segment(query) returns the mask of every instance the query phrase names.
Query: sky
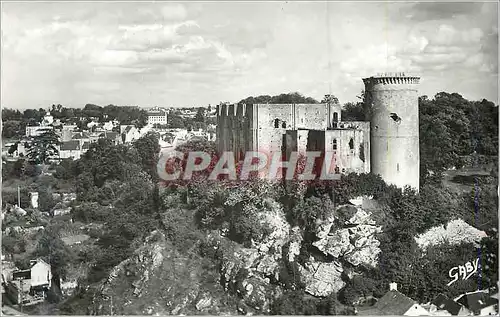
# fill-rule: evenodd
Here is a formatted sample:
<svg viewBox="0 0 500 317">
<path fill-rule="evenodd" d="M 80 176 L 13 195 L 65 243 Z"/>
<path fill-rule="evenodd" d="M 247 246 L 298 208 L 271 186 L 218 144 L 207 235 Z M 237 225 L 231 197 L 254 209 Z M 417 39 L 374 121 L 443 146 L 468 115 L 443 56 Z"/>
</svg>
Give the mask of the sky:
<svg viewBox="0 0 500 317">
<path fill-rule="evenodd" d="M 68 107 L 82 107 L 87 104 L 152 107 L 157 106 L 205 106 L 222 102 L 236 102 L 249 96 L 295 92 L 321 100 L 325 94 L 334 94 L 342 102 L 355 101 L 363 87 L 362 78 L 385 72 L 404 72 L 421 76 L 420 94 L 432 96 L 441 91 L 461 93 L 466 99 L 479 100 L 484 98 L 497 102 L 498 94 L 498 5 L 494 3 L 460 3 L 330 2 L 176 2 L 39 2 L 35 3 L 2 2 L 1 15 L 2 54 L 1 59 L 1 96 L 2 108 L 46 108 L 56 103 Z"/>
</svg>

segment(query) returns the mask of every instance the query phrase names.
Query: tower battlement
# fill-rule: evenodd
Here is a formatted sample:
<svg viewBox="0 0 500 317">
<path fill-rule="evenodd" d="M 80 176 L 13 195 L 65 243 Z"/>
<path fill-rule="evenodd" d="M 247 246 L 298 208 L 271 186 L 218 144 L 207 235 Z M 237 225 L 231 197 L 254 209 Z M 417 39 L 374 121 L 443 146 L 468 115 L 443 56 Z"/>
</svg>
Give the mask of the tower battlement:
<svg viewBox="0 0 500 317">
<path fill-rule="evenodd" d="M 385 85 L 390 84 L 419 84 L 420 80 L 420 76 L 409 76 L 404 73 L 381 73 L 374 76 L 367 78 L 363 78 L 364 85 L 371 86 L 379 84 Z"/>
<path fill-rule="evenodd" d="M 221 105 L 217 105 L 217 115 L 220 117 L 243 117 L 247 115 L 247 110 L 249 106 L 245 104 L 219 104 Z"/>
</svg>

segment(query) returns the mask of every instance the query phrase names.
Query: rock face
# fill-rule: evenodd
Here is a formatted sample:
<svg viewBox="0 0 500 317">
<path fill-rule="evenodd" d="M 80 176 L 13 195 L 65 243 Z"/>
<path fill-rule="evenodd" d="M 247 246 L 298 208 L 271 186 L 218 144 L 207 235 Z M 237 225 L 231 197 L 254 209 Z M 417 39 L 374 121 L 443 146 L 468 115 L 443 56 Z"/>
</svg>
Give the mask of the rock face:
<svg viewBox="0 0 500 317">
<path fill-rule="evenodd" d="M 459 244 L 463 242 L 468 243 L 478 243 L 482 238 L 488 236 L 485 232 L 477 229 L 460 219 L 456 219 L 449 222 L 445 228 L 443 225 L 431 228 L 426 232 L 416 237 L 415 239 L 420 248 L 424 250 L 431 246 L 447 243 L 452 245 Z"/>
<path fill-rule="evenodd" d="M 327 296 L 334 292 L 338 292 L 345 286 L 345 282 L 342 280 L 341 275 L 343 271 L 342 265 L 338 262 L 317 262 L 311 257 L 304 267 L 299 265 L 299 271 L 301 275 L 301 278 L 306 286 L 305 291 L 316 296 Z"/>
<path fill-rule="evenodd" d="M 320 226 L 317 235 L 320 239 L 312 244 L 326 255 L 332 256 L 335 258 L 342 258 L 354 266 L 362 265 L 367 266 L 376 266 L 379 252 L 381 252 L 379 248 L 380 242 L 375 238 L 375 234 L 381 232 L 381 227 L 376 226 L 375 222 L 370 218 L 370 214 L 366 212 L 358 206 L 341 206 L 335 209 L 339 217 L 344 213 L 351 213 L 353 215 L 340 223 L 335 224 L 335 218 L 344 218 L 338 217 L 329 218 L 326 223 Z M 336 225 L 341 228 L 335 228 Z"/>
<path fill-rule="evenodd" d="M 301 237 L 298 230 L 292 231 L 278 202 L 272 201 L 267 201 L 268 210 L 258 213 L 257 217 L 262 224 L 270 229 L 268 234 L 264 236 L 258 241 L 252 241 L 251 248 L 246 248 L 220 235 L 213 236 L 221 256 L 221 281 L 224 289 L 236 293 L 243 301 L 243 311 L 261 314 L 269 313 L 271 301 L 278 297 L 281 293 L 281 288 L 273 282 L 277 282 L 279 278 L 280 263 L 282 260 L 283 246 L 289 242 L 291 237 L 300 242 Z M 290 234 L 295 231 L 295 235 Z"/>
<path fill-rule="evenodd" d="M 244 248 L 238 244 L 223 237 L 219 237 L 219 249 L 222 255 L 221 264 L 221 281 L 223 286 L 226 291 L 231 291 L 243 299 L 243 304 L 247 306 L 244 310 L 260 313 L 268 313 L 270 302 L 281 293 L 279 286 L 270 284 L 270 280 L 277 280 L 279 277 L 279 269 L 278 256 L 252 248 Z"/>
<path fill-rule="evenodd" d="M 89 310 L 91 314 L 101 315 L 105 314 L 144 315 L 160 315 L 183 314 L 188 315 L 201 314 L 237 314 L 237 301 L 227 295 L 217 281 L 207 281 L 207 271 L 202 268 L 201 259 L 189 258 L 178 253 L 161 232 L 154 231 L 131 257 L 122 262 L 114 268 L 108 277 L 99 287 Z M 215 277 L 218 272 L 214 272 Z"/>
<path fill-rule="evenodd" d="M 241 297 L 247 305 L 258 313 L 267 313 L 270 301 L 281 293 L 281 288 L 276 285 L 279 279 L 280 267 L 285 262 L 295 262 L 300 254 L 303 241 L 303 233 L 298 227 L 290 228 L 279 208 L 272 208 L 272 211 L 259 215 L 261 222 L 271 228 L 269 235 L 265 236 L 259 241 L 253 241 L 252 248 L 246 248 L 219 235 L 217 245 L 222 254 L 221 279 L 226 290 L 233 290 Z M 317 223 L 317 241 L 312 244 L 326 256 L 335 258 L 329 261 L 315 259 L 311 256 L 297 265 L 300 280 L 305 286 L 305 291 L 312 295 L 324 297 L 339 291 L 346 285 L 342 277 L 344 271 L 343 262 L 350 266 L 351 274 L 352 268 L 360 265 L 375 266 L 380 252 L 379 243 L 373 236 L 382 229 L 376 226 L 370 215 L 358 206 L 339 206 L 325 221 Z M 282 258 L 282 251 L 284 245 L 288 245 L 288 252 Z"/>
</svg>

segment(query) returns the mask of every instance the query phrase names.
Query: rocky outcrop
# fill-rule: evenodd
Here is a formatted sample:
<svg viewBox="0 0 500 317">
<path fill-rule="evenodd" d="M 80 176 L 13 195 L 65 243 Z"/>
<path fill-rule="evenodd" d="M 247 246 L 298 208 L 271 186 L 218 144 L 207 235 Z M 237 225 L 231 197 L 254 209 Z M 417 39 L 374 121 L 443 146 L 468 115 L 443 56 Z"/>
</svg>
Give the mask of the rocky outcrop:
<svg viewBox="0 0 500 317">
<path fill-rule="evenodd" d="M 461 219 L 451 220 L 446 226 L 441 225 L 430 229 L 426 232 L 414 238 L 419 246 L 423 251 L 424 250 L 431 246 L 447 243 L 454 245 L 462 243 L 478 243 L 482 238 L 488 235 L 483 231 L 478 230 Z"/>
<path fill-rule="evenodd" d="M 131 257 L 122 262 L 114 268 L 105 281 L 101 283 L 93 299 L 93 303 L 89 309 L 91 314 L 102 315 L 106 314 L 141 315 L 170 315 L 183 314 L 188 315 L 201 314 L 238 314 L 236 301 L 226 295 L 221 286 L 212 280 L 207 280 L 207 275 L 218 276 L 217 272 L 206 271 L 203 267 L 203 259 L 184 256 L 179 253 L 160 231 L 154 231 L 146 240 L 142 246 L 137 249 Z"/>
<path fill-rule="evenodd" d="M 343 271 L 342 265 L 338 262 L 317 262 L 311 257 L 305 266 L 300 265 L 299 268 L 301 279 L 306 286 L 305 291 L 316 296 L 326 296 L 339 291 L 345 286 L 345 282 L 342 280 L 341 275 Z"/>
<path fill-rule="evenodd" d="M 317 235 L 320 239 L 312 244 L 326 255 L 336 258 L 342 258 L 354 266 L 362 265 L 375 267 L 377 264 L 378 254 L 381 252 L 379 248 L 380 243 L 376 238 L 376 234 L 381 232 L 381 228 L 370 218 L 370 214 L 365 211 L 358 206 L 340 206 L 335 210 L 336 216 L 331 217 L 323 224 L 319 228 Z M 353 215 L 343 220 L 346 213 Z"/>
<path fill-rule="evenodd" d="M 245 312 L 252 311 L 259 313 L 268 313 L 270 304 L 281 292 L 280 287 L 269 282 L 276 281 L 279 277 L 279 257 L 273 254 L 266 253 L 258 249 L 250 248 L 245 248 L 238 244 L 223 237 L 219 237 L 218 247 L 221 252 L 221 281 L 225 290 L 232 292 L 242 298 L 245 306 Z"/>
</svg>

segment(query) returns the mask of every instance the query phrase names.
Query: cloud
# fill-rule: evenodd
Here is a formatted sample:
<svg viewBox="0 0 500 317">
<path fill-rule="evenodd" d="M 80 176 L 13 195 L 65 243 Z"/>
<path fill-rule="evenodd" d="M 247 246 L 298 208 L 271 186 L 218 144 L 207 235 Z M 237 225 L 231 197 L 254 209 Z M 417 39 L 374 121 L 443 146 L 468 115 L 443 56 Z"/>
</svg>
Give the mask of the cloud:
<svg viewBox="0 0 500 317">
<path fill-rule="evenodd" d="M 417 72 L 429 83 L 421 88 L 429 95 L 435 90 L 467 91 L 478 98 L 496 96 L 497 92 L 490 81 L 498 71 L 498 30 L 496 26 L 498 15 L 492 4 L 455 4 L 347 3 L 330 3 L 327 11 L 324 3 L 146 3 L 7 3 L 2 5 L 2 87 L 7 105 L 27 105 L 48 101 L 86 104 L 90 97 L 100 102 L 147 105 L 152 104 L 199 104 L 230 100 L 236 101 L 251 95 L 299 91 L 319 99 L 327 92 L 335 93 L 340 100 L 353 100 L 362 88 L 362 77 L 385 71 Z M 479 82 L 469 83 L 465 78 L 472 78 Z M 471 87 L 477 88 L 477 93 L 471 92 Z"/>
<path fill-rule="evenodd" d="M 407 14 L 411 19 L 420 21 L 439 20 L 454 18 L 460 16 L 464 16 L 476 13 L 480 11 L 483 3 L 463 2 L 437 2 L 433 3 L 429 2 L 419 2 L 408 8 L 411 13 Z"/>
</svg>

